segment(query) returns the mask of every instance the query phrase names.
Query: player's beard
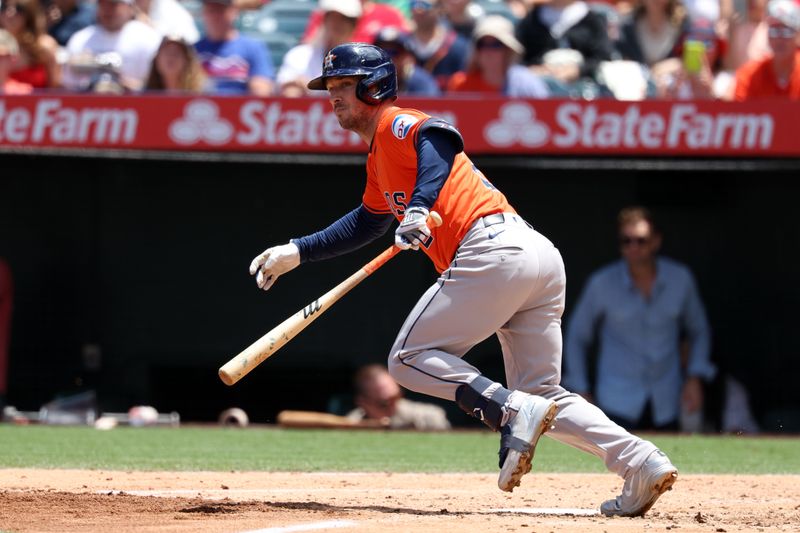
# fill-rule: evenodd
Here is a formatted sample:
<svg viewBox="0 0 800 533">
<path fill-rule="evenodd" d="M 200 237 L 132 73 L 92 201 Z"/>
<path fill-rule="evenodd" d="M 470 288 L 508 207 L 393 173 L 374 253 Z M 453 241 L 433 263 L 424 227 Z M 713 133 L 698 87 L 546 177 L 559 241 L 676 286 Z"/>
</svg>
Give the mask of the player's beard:
<svg viewBox="0 0 800 533">
<path fill-rule="evenodd" d="M 341 113 L 335 113 L 338 121 L 340 125 L 343 129 L 357 132 L 362 131 L 365 129 L 372 117 L 372 109 L 365 106 L 343 106 Z M 336 108 L 333 109 L 336 112 Z"/>
</svg>

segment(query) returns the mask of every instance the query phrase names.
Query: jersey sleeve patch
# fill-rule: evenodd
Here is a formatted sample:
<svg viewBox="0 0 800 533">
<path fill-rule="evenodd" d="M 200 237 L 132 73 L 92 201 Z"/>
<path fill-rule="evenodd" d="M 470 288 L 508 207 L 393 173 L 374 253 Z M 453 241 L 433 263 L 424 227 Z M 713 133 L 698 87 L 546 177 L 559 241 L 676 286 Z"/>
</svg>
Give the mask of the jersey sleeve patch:
<svg viewBox="0 0 800 533">
<path fill-rule="evenodd" d="M 420 119 L 408 114 L 399 114 L 393 119 L 391 127 L 392 133 L 396 138 L 401 140 L 406 138 L 412 128 Z"/>
</svg>

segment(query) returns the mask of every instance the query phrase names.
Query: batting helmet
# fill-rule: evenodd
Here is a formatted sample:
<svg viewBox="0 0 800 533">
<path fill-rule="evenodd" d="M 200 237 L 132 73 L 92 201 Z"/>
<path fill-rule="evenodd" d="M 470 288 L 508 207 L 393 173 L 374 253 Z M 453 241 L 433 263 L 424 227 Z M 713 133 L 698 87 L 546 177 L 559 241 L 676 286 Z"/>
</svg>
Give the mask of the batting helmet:
<svg viewBox="0 0 800 533">
<path fill-rule="evenodd" d="M 310 81 L 307 85 L 310 90 L 326 90 L 325 80 L 332 77 L 347 76 L 362 76 L 356 87 L 356 96 L 362 101 L 371 105 L 376 105 L 388 98 L 397 96 L 397 78 L 396 69 L 391 59 L 385 51 L 373 45 L 362 43 L 347 43 L 332 48 L 326 55 L 323 62 L 322 75 Z"/>
</svg>

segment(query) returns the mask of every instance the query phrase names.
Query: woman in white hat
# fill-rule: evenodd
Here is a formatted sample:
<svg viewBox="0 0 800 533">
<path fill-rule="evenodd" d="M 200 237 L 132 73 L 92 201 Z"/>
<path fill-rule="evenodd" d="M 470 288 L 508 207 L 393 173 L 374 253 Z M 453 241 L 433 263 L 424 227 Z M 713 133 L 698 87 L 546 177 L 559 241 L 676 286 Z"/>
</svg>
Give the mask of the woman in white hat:
<svg viewBox="0 0 800 533">
<path fill-rule="evenodd" d="M 549 93 L 546 83 L 538 76 L 525 67 L 518 64 L 518 60 L 524 53 L 524 46 L 515 38 L 513 25 L 510 20 L 500 15 L 486 16 L 477 25 L 473 33 L 471 58 L 467 70 L 453 75 L 447 84 L 447 92 L 494 94 L 511 97 L 534 98 L 547 98 Z"/>
</svg>

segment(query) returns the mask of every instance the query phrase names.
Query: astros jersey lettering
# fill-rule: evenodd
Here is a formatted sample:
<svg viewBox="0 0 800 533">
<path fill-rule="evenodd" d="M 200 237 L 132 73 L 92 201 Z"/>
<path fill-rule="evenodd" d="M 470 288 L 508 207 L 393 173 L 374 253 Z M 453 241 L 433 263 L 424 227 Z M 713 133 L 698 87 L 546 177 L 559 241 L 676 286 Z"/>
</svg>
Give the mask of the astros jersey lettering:
<svg viewBox="0 0 800 533">
<path fill-rule="evenodd" d="M 380 119 L 373 139 L 367 162 L 367 183 L 363 198 L 363 205 L 374 213 L 392 213 L 401 221 L 412 195 L 417 179 L 417 160 L 416 145 L 420 128 L 431 116 L 413 109 L 390 108 Z M 456 157 L 451 172 L 431 210 L 439 213 L 444 221 L 442 226 L 432 229 L 432 241 L 427 247 L 420 246 L 430 258 L 439 272 L 447 269 L 461 240 L 474 222 L 484 216 L 496 213 L 515 213 L 503 194 L 493 187 L 462 150 Z"/>
</svg>

